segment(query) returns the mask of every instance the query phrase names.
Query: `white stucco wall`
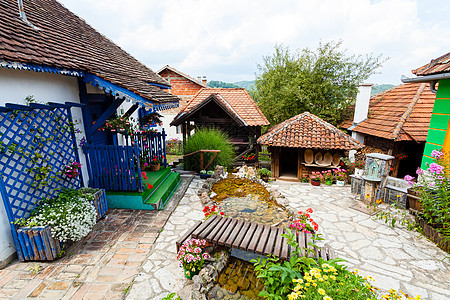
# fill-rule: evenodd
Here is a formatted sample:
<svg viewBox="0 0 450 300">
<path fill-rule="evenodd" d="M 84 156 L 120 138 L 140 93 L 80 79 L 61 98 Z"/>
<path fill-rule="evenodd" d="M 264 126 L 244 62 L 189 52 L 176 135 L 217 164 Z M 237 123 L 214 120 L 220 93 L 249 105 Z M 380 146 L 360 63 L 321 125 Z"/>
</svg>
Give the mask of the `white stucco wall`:
<svg viewBox="0 0 450 300">
<path fill-rule="evenodd" d="M 77 80 L 75 77 L 61 75 L 57 74 L 41 73 L 32 71 L 14 70 L 0 68 L 0 105 L 3 106 L 8 103 L 26 104 L 25 97 L 32 95 L 40 103 L 53 102 L 63 103 L 67 101 L 79 103 L 79 92 Z M 10 230 L 10 227 L 2 200 L 0 207 L 0 264 L 13 254 L 15 250 Z M 81 108 L 73 108 L 71 109 L 74 122 L 79 123 L 75 127 L 81 130 L 83 134 L 77 134 L 77 138 L 80 139 L 84 136 L 84 129 Z M 85 158 L 82 152 L 79 150 L 80 160 L 83 165 L 82 169 L 83 177 L 86 187 L 88 177 Z"/>
<path fill-rule="evenodd" d="M 170 126 L 170 124 L 176 116 L 178 114 L 165 113 L 161 113 L 163 117 L 162 118 L 163 126 L 165 131 L 167 135 L 166 140 L 170 140 L 172 138 L 177 138 L 178 140 L 182 140 L 183 136 L 182 137 L 182 133 L 176 133 L 176 127 L 174 126 Z"/>
</svg>

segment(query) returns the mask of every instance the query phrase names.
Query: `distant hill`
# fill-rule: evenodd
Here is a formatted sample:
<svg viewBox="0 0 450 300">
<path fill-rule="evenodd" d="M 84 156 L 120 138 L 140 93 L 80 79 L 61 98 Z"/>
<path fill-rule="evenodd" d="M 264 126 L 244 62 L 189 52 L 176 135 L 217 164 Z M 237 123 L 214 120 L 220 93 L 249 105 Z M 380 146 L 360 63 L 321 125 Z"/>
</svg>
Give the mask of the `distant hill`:
<svg viewBox="0 0 450 300">
<path fill-rule="evenodd" d="M 237 82 L 233 83 L 233 84 L 246 89 L 249 90 L 253 88 L 255 84 L 255 81 L 241 81 Z"/>
<path fill-rule="evenodd" d="M 241 81 L 233 83 L 229 83 L 221 81 L 209 81 L 208 84 L 209 87 L 216 88 L 244 88 L 248 90 L 250 90 L 254 85 L 255 81 Z"/>
<path fill-rule="evenodd" d="M 373 95 L 382 92 L 395 86 L 396 85 L 390 84 L 381 84 L 379 85 L 374 85 L 372 86 L 371 95 Z"/>
<path fill-rule="evenodd" d="M 209 87 L 216 88 L 238 88 L 241 87 L 234 84 L 221 81 L 209 81 L 208 84 Z"/>
</svg>

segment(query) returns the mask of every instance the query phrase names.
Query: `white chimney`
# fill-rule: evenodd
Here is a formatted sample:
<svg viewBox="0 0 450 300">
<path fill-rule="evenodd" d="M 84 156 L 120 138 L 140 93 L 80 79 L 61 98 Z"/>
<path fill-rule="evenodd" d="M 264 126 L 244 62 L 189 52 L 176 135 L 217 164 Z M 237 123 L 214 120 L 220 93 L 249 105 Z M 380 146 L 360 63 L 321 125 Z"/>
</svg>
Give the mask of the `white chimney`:
<svg viewBox="0 0 450 300">
<path fill-rule="evenodd" d="M 361 84 L 358 88 L 358 93 L 356 97 L 355 109 L 354 114 L 353 125 L 356 125 L 361 122 L 367 119 L 368 115 L 369 105 L 371 93 L 371 89 L 373 85 L 374 84 L 370 84 L 364 83 L 365 84 Z"/>
<path fill-rule="evenodd" d="M 358 88 L 358 93 L 356 99 L 355 107 L 354 112 L 353 126 L 348 129 L 351 130 L 359 123 L 367 119 L 368 115 L 370 100 L 371 95 L 371 91 L 373 84 L 363 83 Z M 352 137 L 359 141 L 359 142 L 364 143 L 364 136 L 356 132 L 352 132 Z"/>
</svg>

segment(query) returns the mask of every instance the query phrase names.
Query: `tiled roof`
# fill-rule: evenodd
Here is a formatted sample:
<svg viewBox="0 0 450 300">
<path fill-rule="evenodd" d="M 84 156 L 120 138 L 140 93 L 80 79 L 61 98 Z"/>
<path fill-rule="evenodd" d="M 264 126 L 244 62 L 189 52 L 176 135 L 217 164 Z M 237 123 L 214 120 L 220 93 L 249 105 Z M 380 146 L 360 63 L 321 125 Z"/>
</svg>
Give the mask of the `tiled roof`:
<svg viewBox="0 0 450 300">
<path fill-rule="evenodd" d="M 412 71 L 412 73 L 418 76 L 432 75 L 433 74 L 450 72 L 450 52 L 438 58 L 431 60 L 431 62 L 427 64 Z"/>
<path fill-rule="evenodd" d="M 193 82 L 194 83 L 206 88 L 209 86 L 200 80 L 195 79 L 188 75 L 168 65 L 166 65 L 157 72 L 159 75 L 166 70 L 171 71 Z"/>
<path fill-rule="evenodd" d="M 426 141 L 427 134 L 432 111 L 435 99 L 435 94 L 430 91 L 428 83 L 409 83 L 397 86 L 386 91 L 373 96 L 370 101 L 369 116 L 366 120 L 360 123 L 352 130 L 360 133 L 397 141 L 411 141 L 422 142 Z"/>
<path fill-rule="evenodd" d="M 212 95 L 226 107 L 235 114 L 243 121 L 245 126 L 262 126 L 270 124 L 255 102 L 245 88 L 203 88 L 185 105 L 173 121 L 175 121 L 181 117 L 187 115 L 194 110 Z"/>
<path fill-rule="evenodd" d="M 178 101 L 178 98 L 148 83 L 168 85 L 165 80 L 90 26 L 82 19 L 75 15 L 55 0 L 42 0 L 24 1 L 24 10 L 29 21 L 40 30 L 34 28 L 24 22 L 19 15 L 18 2 L 14 0 L 2 0 L 0 4 L 0 61 L 17 62 L 83 71 L 91 73 L 153 101 L 158 102 Z"/>
<path fill-rule="evenodd" d="M 260 144 L 270 146 L 300 148 L 333 149 L 338 149 L 349 150 L 363 148 L 360 143 L 332 125 L 328 123 L 316 116 L 308 112 L 304 112 L 285 121 L 273 127 L 256 141 Z"/>
</svg>

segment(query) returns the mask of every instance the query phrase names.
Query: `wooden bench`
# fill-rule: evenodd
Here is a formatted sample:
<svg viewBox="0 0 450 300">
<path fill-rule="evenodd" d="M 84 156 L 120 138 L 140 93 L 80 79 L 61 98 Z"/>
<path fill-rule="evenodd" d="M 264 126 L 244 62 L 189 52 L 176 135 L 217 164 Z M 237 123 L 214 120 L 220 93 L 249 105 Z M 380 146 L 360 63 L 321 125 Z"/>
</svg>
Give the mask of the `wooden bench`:
<svg viewBox="0 0 450 300">
<path fill-rule="evenodd" d="M 204 239 L 209 243 L 230 248 L 238 249 L 266 256 L 272 254 L 280 258 L 285 260 L 290 257 L 292 249 L 287 243 L 287 239 L 280 235 L 286 232 L 284 228 L 266 225 L 214 215 L 204 222 L 199 221 L 191 228 L 176 242 L 177 248 L 177 252 L 182 244 L 190 237 L 200 239 Z M 336 257 L 333 249 L 329 247 L 314 247 L 308 244 L 312 241 L 312 234 L 300 233 L 296 237 L 303 256 L 311 256 L 310 252 L 304 249 L 313 249 L 313 257 L 320 257 L 327 261 Z"/>
</svg>

